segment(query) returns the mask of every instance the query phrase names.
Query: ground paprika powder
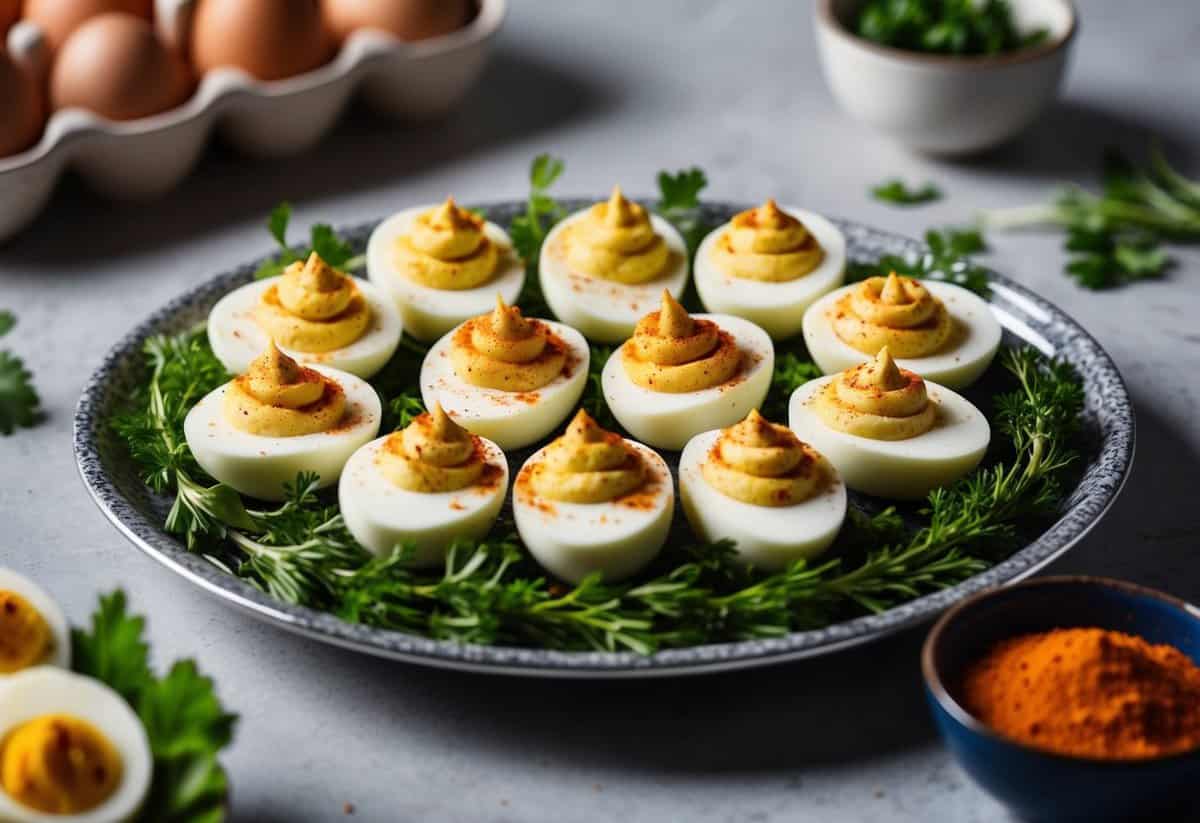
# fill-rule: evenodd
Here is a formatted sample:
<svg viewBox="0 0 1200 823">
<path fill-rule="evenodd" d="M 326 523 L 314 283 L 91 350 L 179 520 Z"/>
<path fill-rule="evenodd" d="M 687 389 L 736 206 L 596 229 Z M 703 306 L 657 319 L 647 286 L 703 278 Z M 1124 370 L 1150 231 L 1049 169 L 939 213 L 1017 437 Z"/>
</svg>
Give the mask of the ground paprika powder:
<svg viewBox="0 0 1200 823">
<path fill-rule="evenodd" d="M 1151 758 L 1186 751 L 1200 746 L 1200 669 L 1186 655 L 1171 645 L 1153 645 L 1133 635 L 1093 628 L 1071 628 L 1021 636 L 1001 642 L 967 670 L 962 690 L 966 709 L 1003 736 L 1034 746 L 1067 755 L 1109 759 Z"/>
</svg>

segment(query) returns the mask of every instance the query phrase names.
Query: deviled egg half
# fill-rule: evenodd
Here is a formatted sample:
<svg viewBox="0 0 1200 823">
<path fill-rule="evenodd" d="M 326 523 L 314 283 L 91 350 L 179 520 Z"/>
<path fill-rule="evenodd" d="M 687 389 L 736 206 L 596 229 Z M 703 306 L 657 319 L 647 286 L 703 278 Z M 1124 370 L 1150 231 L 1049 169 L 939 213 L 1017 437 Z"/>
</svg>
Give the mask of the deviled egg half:
<svg viewBox="0 0 1200 823">
<path fill-rule="evenodd" d="M 244 494 L 264 500 L 284 500 L 284 484 L 294 482 L 299 472 L 317 472 L 320 488 L 336 483 L 347 460 L 357 449 L 377 435 L 381 419 L 381 403 L 369 384 L 349 373 L 319 366 L 303 367 L 270 343 L 265 353 L 251 363 L 247 372 L 203 397 L 187 415 L 184 426 L 187 443 L 200 466 L 214 478 Z"/>
<path fill-rule="evenodd" d="M 768 333 L 749 321 L 728 315 L 689 315 L 669 291 L 662 291 L 660 308 L 639 320 L 634 335 L 613 353 L 602 370 L 602 392 L 614 416 L 632 436 L 659 449 L 679 450 L 697 433 L 732 425 L 762 403 L 769 389 L 774 365 L 774 349 Z"/>
<path fill-rule="evenodd" d="M 386 555 L 398 547 L 410 547 L 409 565 L 421 567 L 440 565 L 455 539 L 482 539 L 492 527 L 502 506 L 507 489 L 508 469 L 505 455 L 497 444 L 466 431 L 449 417 L 439 403 L 429 413 L 418 416 L 406 428 L 365 444 L 349 458 L 339 483 L 339 505 L 347 527 L 359 543 L 377 555 Z"/>
<path fill-rule="evenodd" d="M 427 410 L 440 404 L 458 423 L 471 432 L 491 440 L 506 450 L 534 444 L 557 428 L 577 404 L 586 383 L 590 351 L 581 333 L 561 323 L 523 317 L 518 307 L 508 305 L 497 295 L 494 311 L 464 322 L 435 343 L 424 358 L 420 375 L 422 397 Z"/>
<path fill-rule="evenodd" d="M 66 668 L 70 665 L 70 636 L 67 622 L 60 607 L 41 587 L 27 578 L 11 570 L 0 568 L 0 683 L 6 676 L 40 665 L 51 665 Z"/>
<path fill-rule="evenodd" d="M 370 236 L 367 249 L 367 273 L 371 281 L 390 294 L 401 313 L 406 331 L 420 341 L 431 342 L 466 320 L 487 311 L 498 293 L 509 303 L 515 303 L 524 283 L 525 267 L 513 250 L 511 241 L 504 229 L 457 205 L 450 197 L 442 205 L 418 207 L 399 212 L 381 223 Z"/>
<path fill-rule="evenodd" d="M 540 254 L 539 273 L 543 295 L 556 317 L 577 329 L 590 340 L 615 344 L 631 336 L 639 318 L 652 309 L 664 289 L 679 299 L 685 290 L 688 275 L 687 250 L 681 235 L 669 222 L 624 197 L 619 187 L 615 187 L 607 202 L 598 203 L 559 222 L 546 237 Z"/>
<path fill-rule="evenodd" d="M 23 671 L 0 682 L 0 820 L 16 823 L 30 823 L 57 820 L 85 823 L 124 823 L 135 820 L 152 782 L 153 763 L 148 739 L 140 718 L 120 695 L 101 682 L 57 668 L 43 666 Z"/>
<path fill-rule="evenodd" d="M 632 576 L 652 561 L 666 541 L 674 512 L 674 491 L 670 471 L 661 456 L 648 447 L 600 428 L 586 412 L 580 409 L 563 435 L 530 457 L 518 472 L 513 491 L 513 509 L 519 534 L 532 555 L 544 568 L 565 581 L 576 583 L 598 571 L 608 583 Z"/>
<path fill-rule="evenodd" d="M 828 548 L 838 534 L 846 514 L 847 492 L 835 468 L 815 449 L 797 438 L 789 428 L 769 422 L 753 409 L 744 420 L 727 429 L 703 432 L 690 440 L 682 452 L 679 465 L 680 498 L 688 521 L 702 540 L 733 539 L 736 553 L 746 564 L 767 571 L 779 571 L 795 560 L 814 557 Z"/>
<path fill-rule="evenodd" d="M 694 280 L 701 300 L 707 310 L 735 315 L 757 323 L 774 339 L 782 339 L 800 333 L 805 310 L 817 299 L 843 283 L 846 258 L 846 243 L 843 234 L 833 223 L 816 213 L 796 208 L 781 209 L 772 198 L 761 206 L 740 213 L 705 237 L 697 251 L 694 266 Z"/>
<path fill-rule="evenodd" d="M 872 359 L 885 345 L 901 366 L 931 380 L 953 388 L 964 388 L 979 378 L 992 362 L 1001 340 L 1001 327 L 987 303 L 971 291 L 950 283 L 901 277 L 893 272 L 886 277 L 873 277 L 834 291 L 814 303 L 803 316 L 804 341 L 815 362 L 828 376 Z"/>
<path fill-rule="evenodd" d="M 272 339 L 284 352 L 301 363 L 326 365 L 367 379 L 375 374 L 390 360 L 403 334 L 400 316 L 390 300 L 373 285 L 333 269 L 314 251 L 305 261 L 292 263 L 282 275 L 250 283 L 226 295 L 213 307 L 208 320 L 208 337 L 215 355 L 233 375 L 244 372 Z"/>
<path fill-rule="evenodd" d="M 790 427 L 799 437 L 815 446 L 837 468 L 849 488 L 876 496 L 901 500 L 923 498 L 933 489 L 950 484 L 973 470 L 982 460 L 990 439 L 990 427 L 985 417 L 971 402 L 949 389 L 926 380 L 913 371 L 899 368 L 885 345 L 874 359 L 837 374 L 810 381 L 795 390 L 789 404 Z"/>
</svg>

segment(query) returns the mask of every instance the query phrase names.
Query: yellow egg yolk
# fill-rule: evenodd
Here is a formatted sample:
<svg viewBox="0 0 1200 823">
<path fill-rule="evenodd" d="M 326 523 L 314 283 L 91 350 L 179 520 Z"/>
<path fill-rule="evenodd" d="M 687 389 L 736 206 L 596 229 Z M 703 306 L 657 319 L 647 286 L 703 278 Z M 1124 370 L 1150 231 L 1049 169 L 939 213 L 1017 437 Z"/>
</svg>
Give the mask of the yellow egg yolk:
<svg viewBox="0 0 1200 823">
<path fill-rule="evenodd" d="M 463 380 L 478 387 L 515 392 L 528 392 L 546 386 L 562 372 L 567 362 L 567 345 L 555 335 L 547 325 L 537 320 L 522 317 L 519 307 L 508 307 L 498 294 L 495 311 L 466 321 L 455 333 L 450 346 L 451 361 L 456 374 Z"/>
<path fill-rule="evenodd" d="M 292 437 L 332 430 L 339 426 L 346 411 L 346 397 L 342 387 L 316 370 L 302 367 L 271 343 L 266 352 L 254 360 L 245 374 L 234 379 L 227 387 L 224 399 L 224 415 L 230 424 L 241 431 L 256 435 L 272 437 Z"/>
<path fill-rule="evenodd" d="M 275 341 L 286 348 L 309 353 L 322 353 L 344 348 L 362 337 L 369 328 L 372 318 L 370 307 L 352 279 L 330 266 L 314 251 L 305 262 L 292 263 L 278 281 L 264 292 L 254 310 L 255 322 Z"/>
<path fill-rule="evenodd" d="M 440 404 L 436 404 L 431 412 L 418 416 L 403 430 L 389 435 L 379 456 L 379 464 L 384 474 L 398 486 L 407 490 L 424 493 L 435 493 L 455 491 L 468 487 L 479 481 L 486 465 L 479 441 L 451 419 Z"/>
<path fill-rule="evenodd" d="M 910 358 L 929 356 L 943 349 L 955 334 L 955 324 L 942 302 L 935 297 L 918 280 L 898 277 L 894 272 L 885 277 L 873 277 L 863 281 L 848 294 L 836 302 L 832 310 L 833 329 L 838 338 L 860 352 L 873 356 L 886 345 L 893 357 Z"/>
<path fill-rule="evenodd" d="M 443 204 L 418 216 L 394 244 L 394 262 L 398 270 L 414 282 L 434 289 L 449 290 L 471 289 L 483 285 L 495 274 L 500 262 L 500 249 L 485 234 L 485 220 L 457 206 L 451 197 Z"/>
<path fill-rule="evenodd" d="M 663 291 L 661 310 L 645 315 L 637 324 L 633 338 L 622 348 L 622 364 L 629 379 L 641 387 L 664 393 L 684 393 L 702 390 L 723 384 L 735 375 L 741 367 L 742 355 L 733 337 L 709 320 L 692 318 L 667 290 Z"/>
<path fill-rule="evenodd" d="M 12 591 L 0 591 L 0 674 L 9 674 L 38 664 L 46 660 L 52 651 L 54 641 L 50 628 L 42 614 L 24 596 Z"/>
<path fill-rule="evenodd" d="M 618 186 L 614 188 L 609 200 L 592 206 L 584 217 L 564 231 L 567 264 L 574 270 L 590 276 L 626 284 L 641 284 L 660 276 L 667 267 L 671 253 L 663 238 L 657 234 L 645 208 L 626 199 Z"/>
<path fill-rule="evenodd" d="M 785 212 L 771 199 L 760 207 L 742 212 L 734 217 L 728 229 L 717 240 L 712 249 L 713 259 L 717 267 L 729 276 L 765 282 L 785 282 L 797 279 L 813 271 L 823 260 L 824 252 L 817 241 L 800 220 Z"/>
<path fill-rule="evenodd" d="M 710 485 L 723 494 L 738 501 L 758 506 L 781 507 L 797 504 L 809 499 L 825 487 L 829 474 L 819 453 L 801 441 L 785 426 L 770 423 L 754 409 L 744 420 L 722 432 L 701 467 L 702 475 Z"/>
<path fill-rule="evenodd" d="M 924 380 L 914 372 L 898 368 L 885 346 L 873 360 L 840 373 L 810 400 L 814 409 L 828 427 L 850 434 L 876 440 L 893 441 L 911 439 L 931 430 L 937 421 L 937 406 L 928 396 Z"/>
<path fill-rule="evenodd" d="M 530 482 L 535 493 L 551 500 L 574 503 L 603 503 L 630 494 L 642 486 L 646 479 L 646 467 L 640 455 L 626 444 L 619 435 L 603 430 L 582 408 L 569 424 L 565 433 L 546 447 L 541 460 L 532 467 Z"/>
<path fill-rule="evenodd" d="M 8 734 L 0 745 L 0 782 L 8 795 L 23 805 L 47 814 L 80 814 L 98 807 L 114 794 L 121 781 L 123 768 L 119 753 L 103 733 L 87 722 L 74 716 L 56 714 L 38 717 L 22 724 Z"/>
</svg>

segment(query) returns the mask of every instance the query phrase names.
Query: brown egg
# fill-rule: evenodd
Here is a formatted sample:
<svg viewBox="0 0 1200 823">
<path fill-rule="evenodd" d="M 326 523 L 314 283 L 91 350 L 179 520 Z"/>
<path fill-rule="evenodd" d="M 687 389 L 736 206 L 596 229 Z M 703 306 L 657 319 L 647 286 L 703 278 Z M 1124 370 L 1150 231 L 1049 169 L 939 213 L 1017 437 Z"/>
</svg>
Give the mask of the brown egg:
<svg viewBox="0 0 1200 823">
<path fill-rule="evenodd" d="M 38 24 L 45 34 L 47 43 L 52 51 L 57 51 L 77 27 L 90 18 L 109 12 L 123 12 L 136 15 L 149 20 L 152 14 L 153 0 L 25 0 L 23 17 Z"/>
<path fill-rule="evenodd" d="M 108 13 L 87 21 L 69 37 L 60 50 L 51 72 L 50 93 L 52 106 L 55 110 L 71 106 L 81 107 L 113 120 L 131 120 L 165 111 L 182 103 L 189 97 L 194 87 L 192 75 L 185 62 L 158 37 L 152 25 L 140 17 L 123 13 Z"/>
<path fill-rule="evenodd" d="M 38 140 L 45 122 L 45 108 L 41 86 L 32 72 L 12 59 L 4 50 L 0 48 L 0 158 L 26 150 Z"/>
<path fill-rule="evenodd" d="M 20 15 L 20 0 L 0 0 L 0 35 L 4 34 L 18 18 Z"/>
<path fill-rule="evenodd" d="M 379 29 L 406 41 L 416 41 L 449 33 L 465 25 L 471 17 L 472 5 L 468 0 L 322 0 L 322 6 L 329 29 L 341 43 L 354 31 L 363 28 Z"/>
<path fill-rule="evenodd" d="M 326 63 L 332 55 L 332 44 L 321 19 L 318 0 L 199 0 L 192 25 L 191 52 L 194 65 L 200 73 L 224 66 L 237 67 L 264 81 L 278 80 L 307 72 Z"/>
</svg>

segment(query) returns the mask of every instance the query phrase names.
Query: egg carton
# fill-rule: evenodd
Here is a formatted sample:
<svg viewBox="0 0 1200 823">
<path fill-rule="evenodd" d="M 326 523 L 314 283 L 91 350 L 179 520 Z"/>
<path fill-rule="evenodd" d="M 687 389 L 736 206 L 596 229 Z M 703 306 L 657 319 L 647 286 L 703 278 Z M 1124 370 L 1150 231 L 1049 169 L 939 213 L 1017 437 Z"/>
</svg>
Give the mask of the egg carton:
<svg viewBox="0 0 1200 823">
<path fill-rule="evenodd" d="M 481 73 L 507 9 L 507 0 L 479 0 L 477 16 L 463 28 L 449 34 L 409 44 L 382 32 L 365 29 L 354 33 L 331 62 L 308 73 L 278 81 L 260 82 L 239 69 L 224 68 L 205 73 L 194 95 L 180 107 L 157 115 L 120 123 L 74 107 L 57 111 L 51 117 L 38 144 L 20 153 L 0 158 L 0 241 L 7 240 L 29 224 L 44 208 L 61 174 L 72 167 L 98 192 L 117 199 L 146 199 L 161 195 L 177 185 L 195 167 L 215 127 L 237 148 L 253 156 L 276 157 L 301 153 L 311 148 L 330 130 L 357 91 L 380 113 L 405 120 L 433 119 L 450 111 L 462 98 Z M 9 51 L 16 56 L 32 47 L 30 33 L 19 25 L 9 32 Z"/>
</svg>

